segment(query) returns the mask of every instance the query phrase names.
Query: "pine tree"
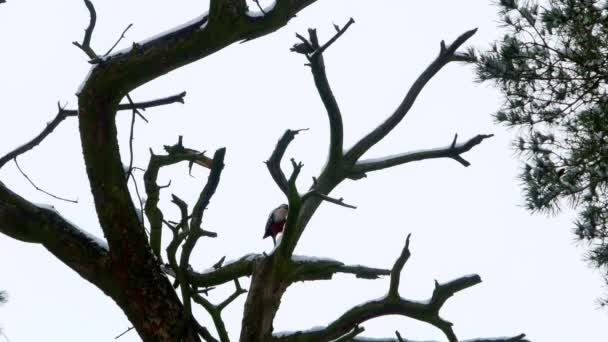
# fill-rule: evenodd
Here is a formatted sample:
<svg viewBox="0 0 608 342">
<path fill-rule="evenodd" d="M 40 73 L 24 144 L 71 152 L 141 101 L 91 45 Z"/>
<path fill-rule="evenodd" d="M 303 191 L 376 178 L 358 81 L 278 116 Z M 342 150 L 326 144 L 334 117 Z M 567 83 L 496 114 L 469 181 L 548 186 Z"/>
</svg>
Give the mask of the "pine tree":
<svg viewBox="0 0 608 342">
<path fill-rule="evenodd" d="M 608 282 L 608 137 L 608 98 L 606 92 L 608 77 L 608 2 L 596 0 L 551 0 L 541 5 L 531 1 L 501 0 L 499 4 L 501 22 L 507 31 L 502 39 L 494 43 L 490 50 L 476 55 L 478 81 L 493 81 L 504 95 L 504 104 L 495 115 L 495 121 L 518 130 L 514 146 L 521 154 L 524 163 L 521 174 L 527 208 L 534 212 L 557 212 L 567 203 L 578 210 L 574 231 L 579 240 L 588 241 L 590 248 L 588 257 L 594 266 L 600 268 Z"/>
</svg>

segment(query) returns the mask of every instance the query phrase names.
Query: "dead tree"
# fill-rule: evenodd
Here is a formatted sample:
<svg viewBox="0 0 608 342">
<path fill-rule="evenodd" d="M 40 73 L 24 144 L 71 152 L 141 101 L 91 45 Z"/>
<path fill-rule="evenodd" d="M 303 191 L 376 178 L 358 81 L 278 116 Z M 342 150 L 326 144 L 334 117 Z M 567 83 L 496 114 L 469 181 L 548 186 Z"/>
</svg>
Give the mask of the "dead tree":
<svg viewBox="0 0 608 342">
<path fill-rule="evenodd" d="M 442 284 L 436 282 L 429 301 L 417 302 L 402 297 L 399 290 L 401 272 L 410 255 L 408 235 L 403 249 L 392 267 L 387 269 L 348 265 L 334 260 L 301 258 L 293 253 L 312 216 L 324 201 L 352 208 L 340 198 L 330 197 L 331 191 L 346 179 L 359 180 L 368 173 L 406 163 L 435 158 L 451 158 L 465 166 L 470 164 L 461 155 L 492 135 L 478 135 L 459 144 L 456 135 L 446 147 L 406 153 L 373 160 L 362 159 L 365 153 L 394 129 L 406 115 L 427 82 L 448 63 L 467 60 L 468 56 L 457 51 L 476 31 L 466 31 L 451 44 L 441 43 L 439 53 L 413 84 L 395 111 L 383 122 L 348 149 L 344 151 L 342 115 L 326 77 L 323 53 L 354 23 L 352 19 L 324 44 L 320 43 L 315 30 L 309 30 L 308 37 L 298 35 L 299 42 L 291 49 L 305 56 L 328 115 L 331 135 L 328 161 L 306 192 L 300 192 L 295 184 L 303 165 L 292 158 L 289 176 L 280 168 L 286 149 L 300 130 L 287 130 L 279 140 L 267 163 L 268 171 L 289 202 L 289 213 L 282 239 L 271 254 L 250 254 L 226 265 L 222 259 L 209 271 L 199 272 L 189 266 L 190 255 L 201 237 L 214 238 L 217 234 L 202 228 L 203 216 L 218 185 L 224 164 L 225 149 L 216 150 L 212 158 L 184 146 L 181 137 L 175 145 L 165 147 L 166 153 L 161 155 L 152 153 L 144 178 L 147 197 L 144 209 L 148 224 L 139 216 L 127 183 L 134 177 L 132 161 L 125 170 L 119 154 L 115 117 L 120 110 L 132 111 L 132 125 L 141 109 L 183 101 L 185 93 L 157 100 L 138 103 L 131 100 L 128 93 L 139 86 L 180 67 L 203 58 L 235 42 L 254 39 L 275 31 L 315 0 L 278 0 L 273 7 L 261 11 L 261 15 L 250 16 L 244 0 L 212 0 L 208 14 L 180 28 L 125 51 L 100 55 L 90 46 L 96 19 L 95 9 L 89 0 L 84 0 L 92 18 L 82 41 L 73 43 L 84 51 L 94 66 L 78 94 L 78 110 L 69 110 L 59 106 L 57 115 L 38 136 L 0 159 L 0 167 L 36 146 L 66 118 L 77 116 L 86 167 L 99 221 L 106 240 L 94 237 L 74 225 L 52 209 L 35 205 L 0 183 L 0 232 L 21 241 L 41 244 L 56 257 L 115 301 L 144 341 L 229 341 L 228 329 L 222 319 L 222 311 L 238 296 L 247 292 L 240 335 L 240 342 L 361 341 L 362 324 L 371 319 L 387 315 L 400 315 L 431 324 L 442 331 L 450 342 L 458 341 L 452 323 L 440 317 L 439 310 L 453 294 L 482 282 L 478 275 L 462 277 Z M 347 273 L 366 280 L 389 276 L 387 295 L 352 308 L 323 328 L 289 333 L 273 332 L 273 322 L 285 291 L 296 282 L 330 279 L 336 273 Z M 178 221 L 167 220 L 158 205 L 160 191 L 167 186 L 157 185 L 159 169 L 181 162 L 200 165 L 210 170 L 208 179 L 192 209 L 176 195 L 171 198 L 182 214 Z M 234 293 L 219 304 L 212 304 L 205 294 L 212 289 L 226 284 L 234 286 Z M 193 302 L 205 308 L 214 322 L 214 330 L 202 326 L 192 314 Z M 163 226 L 167 226 L 172 234 L 166 252 L 166 264 L 161 250 Z M 526 341 L 522 335 L 491 341 Z M 252 279 L 246 291 L 240 281 L 244 276 Z M 382 341 L 407 341 L 398 334 Z"/>
</svg>

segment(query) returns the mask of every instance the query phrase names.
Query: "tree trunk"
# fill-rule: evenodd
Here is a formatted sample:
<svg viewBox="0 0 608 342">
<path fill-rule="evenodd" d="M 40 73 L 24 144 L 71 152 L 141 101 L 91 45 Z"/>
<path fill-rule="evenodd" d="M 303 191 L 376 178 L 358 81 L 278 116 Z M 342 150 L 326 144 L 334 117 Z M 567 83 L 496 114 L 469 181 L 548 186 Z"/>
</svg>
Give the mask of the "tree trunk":
<svg viewBox="0 0 608 342">
<path fill-rule="evenodd" d="M 266 257 L 261 257 L 255 260 L 254 264 L 252 277 L 245 305 L 241 331 L 240 342 L 265 342 L 271 339 L 273 328 L 273 321 L 279 307 L 282 296 L 289 284 L 282 271 L 287 268 L 274 264 L 279 260 L 273 255 Z"/>
</svg>

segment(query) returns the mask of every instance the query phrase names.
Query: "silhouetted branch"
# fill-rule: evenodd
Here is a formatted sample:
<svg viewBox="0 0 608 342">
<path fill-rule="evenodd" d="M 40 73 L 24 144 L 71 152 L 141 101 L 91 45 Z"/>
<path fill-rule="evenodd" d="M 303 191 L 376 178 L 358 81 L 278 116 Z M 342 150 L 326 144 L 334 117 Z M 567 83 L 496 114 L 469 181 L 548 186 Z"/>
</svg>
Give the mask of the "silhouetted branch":
<svg viewBox="0 0 608 342">
<path fill-rule="evenodd" d="M 302 198 L 303 201 L 312 196 L 316 196 L 321 198 L 325 201 L 341 206 L 352 209 L 356 209 L 357 207 L 353 205 L 348 204 L 344 202 L 343 198 L 339 198 L 337 199 L 324 194 L 318 191 L 313 189 L 305 194 Z"/>
<path fill-rule="evenodd" d="M 118 335 L 114 338 L 115 340 L 120 338 L 126 334 L 133 329 L 134 329 L 134 327 L 130 327 L 125 330 L 125 331 Z"/>
<path fill-rule="evenodd" d="M 328 341 L 344 336 L 364 322 L 374 318 L 389 315 L 400 315 L 431 324 L 441 330 L 446 336 L 449 342 L 459 342 L 452 328 L 452 324 L 439 316 L 439 311 L 447 299 L 456 293 L 481 282 L 480 276 L 476 275 L 465 276 L 443 284 L 436 283 L 432 296 L 428 301 L 419 302 L 402 298 L 398 292 L 400 274 L 410 254 L 409 249 L 409 234 L 403 249 L 396 261 L 391 271 L 391 279 L 388 294 L 384 297 L 361 304 L 352 308 L 324 328 L 286 334 L 282 333 L 274 336 L 275 342 Z M 522 334 L 515 338 L 523 338 Z"/>
<path fill-rule="evenodd" d="M 405 97 L 393 114 L 377 127 L 360 140 L 346 153 L 345 158 L 349 163 L 354 164 L 361 156 L 393 130 L 401 121 L 409 111 L 420 93 L 429 80 L 447 64 L 452 61 L 457 49 L 467 40 L 474 35 L 477 29 L 473 29 L 462 34 L 447 48 L 443 43 L 439 54 L 433 62 L 427 67 L 410 88 Z"/>
<path fill-rule="evenodd" d="M 56 199 L 72 203 L 78 203 L 78 200 L 74 200 L 61 197 L 53 194 L 37 186 L 26 173 L 22 170 L 17 161 L 17 158 L 13 158 L 14 162 L 16 166 L 19 171 L 23 176 L 36 190 L 41 192 Z"/>
<path fill-rule="evenodd" d="M 342 116 L 337 102 L 333 94 L 326 75 L 323 57 L 323 52 L 345 32 L 354 21 L 352 17 L 342 29 L 338 29 L 336 34 L 326 43 L 322 46 L 319 45 L 317 34 L 315 29 L 308 29 L 309 39 L 307 40 L 300 35 L 296 35 L 302 42 L 293 46 L 291 50 L 305 55 L 309 62 L 317 90 L 326 109 L 328 115 L 330 127 L 330 150 L 329 163 L 338 162 L 342 159 L 343 147 L 343 129 Z"/>
<path fill-rule="evenodd" d="M 408 234 L 406 240 L 405 245 L 400 255 L 396 260 L 394 265 L 391 271 L 390 285 L 389 287 L 388 296 L 397 297 L 399 296 L 398 291 L 400 280 L 401 273 L 405 264 L 411 255 L 409 249 L 409 245 L 411 234 Z"/>
<path fill-rule="evenodd" d="M 297 130 L 287 130 L 279 140 L 269 159 L 265 162 L 270 173 L 275 182 L 286 196 L 288 193 L 288 182 L 286 177 L 284 173 L 281 168 L 281 161 L 284 155 L 286 150 L 290 143 L 299 132 L 304 131 L 309 129 L 301 129 Z"/>
<path fill-rule="evenodd" d="M 96 11 L 93 4 L 90 0 L 84 0 L 85 5 L 90 15 L 90 19 L 88 27 L 86 28 L 82 43 L 75 41 L 74 40 L 73 44 L 82 50 L 91 60 L 95 60 L 99 58 L 97 54 L 93 50 L 90 45 L 92 36 L 96 23 L 97 16 Z"/>
<path fill-rule="evenodd" d="M 492 137 L 493 134 L 484 135 L 482 134 L 474 137 L 462 144 L 456 144 L 457 134 L 451 145 L 446 147 L 409 152 L 397 155 L 385 157 L 359 161 L 354 165 L 350 171 L 349 176 L 356 179 L 361 177 L 367 172 L 379 170 L 411 162 L 430 159 L 443 158 L 451 158 L 457 161 L 467 168 L 471 164 L 460 155 L 470 150 L 475 146 L 479 144 L 485 139 Z"/>
<path fill-rule="evenodd" d="M 58 125 L 67 117 L 78 115 L 78 111 L 71 109 L 63 109 L 58 102 L 58 112 L 54 119 L 47 123 L 46 127 L 35 137 L 30 141 L 8 153 L 4 156 L 0 158 L 0 168 L 2 168 L 7 162 L 28 151 L 42 142 L 49 134 L 53 132 Z M 184 103 L 184 98 L 187 92 L 182 92 L 182 93 L 159 99 L 137 103 L 129 104 L 121 104 L 118 106 L 118 110 L 124 110 L 143 109 L 159 106 L 175 103 L 175 102 Z"/>
<path fill-rule="evenodd" d="M 174 270 L 178 273 L 182 273 L 185 279 L 189 269 L 189 262 L 190 256 L 199 238 L 203 236 L 214 237 L 218 234 L 206 231 L 201 228 L 203 213 L 209 203 L 219 184 L 220 177 L 224 164 L 223 162 L 226 150 L 225 148 L 220 148 L 215 153 L 213 159 L 213 166 L 208 177 L 208 180 L 200 194 L 198 199 L 192 211 L 192 217 L 190 223 L 190 228 L 182 248 L 179 265 L 179 270 Z M 184 307 L 184 311 L 188 317 L 192 317 L 191 304 L 192 293 L 188 283 L 181 283 L 180 285 Z"/>
<path fill-rule="evenodd" d="M 246 290 L 242 288 L 237 278 L 234 280 L 235 286 L 235 292 L 226 299 L 221 303 L 217 305 L 212 304 L 211 302 L 196 293 L 192 295 L 193 300 L 205 308 L 205 309 L 211 316 L 219 336 L 221 342 L 229 342 L 229 336 L 221 315 L 222 310 L 224 309 L 240 295 L 247 292 Z"/>
<path fill-rule="evenodd" d="M 118 39 L 113 45 L 104 55 L 104 57 L 109 55 L 113 50 L 120 42 L 121 40 L 125 38 L 125 35 L 126 33 L 133 25 L 131 22 L 124 30 L 121 35 Z"/>
</svg>

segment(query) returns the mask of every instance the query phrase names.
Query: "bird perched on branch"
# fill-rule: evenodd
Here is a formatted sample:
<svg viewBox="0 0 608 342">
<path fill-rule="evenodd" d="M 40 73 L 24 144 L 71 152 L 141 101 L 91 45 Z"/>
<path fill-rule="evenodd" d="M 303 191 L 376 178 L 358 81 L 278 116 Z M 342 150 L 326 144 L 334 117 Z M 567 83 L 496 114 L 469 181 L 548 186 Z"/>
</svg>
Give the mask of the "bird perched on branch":
<svg viewBox="0 0 608 342">
<path fill-rule="evenodd" d="M 276 236 L 283 231 L 286 221 L 288 213 L 288 204 L 282 204 L 270 212 L 266 225 L 265 232 L 263 238 L 272 237 L 274 245 L 276 246 Z"/>
</svg>

